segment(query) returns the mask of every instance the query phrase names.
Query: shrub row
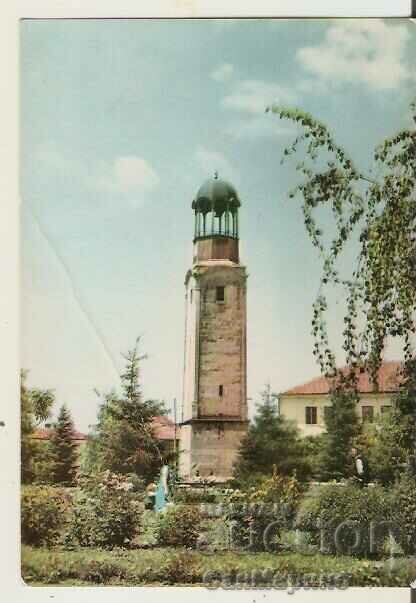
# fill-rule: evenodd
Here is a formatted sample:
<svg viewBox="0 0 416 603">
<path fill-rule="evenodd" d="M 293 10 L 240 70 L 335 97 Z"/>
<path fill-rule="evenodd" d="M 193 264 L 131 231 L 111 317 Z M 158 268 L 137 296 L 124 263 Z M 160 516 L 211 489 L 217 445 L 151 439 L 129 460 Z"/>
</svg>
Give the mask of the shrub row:
<svg viewBox="0 0 416 603">
<path fill-rule="evenodd" d="M 345 586 L 408 586 L 416 573 L 416 560 L 405 559 L 396 561 L 394 565 L 345 557 L 327 557 L 319 555 L 312 558 L 299 555 L 268 555 L 266 561 L 263 555 L 237 555 L 229 552 L 219 556 L 204 555 L 191 551 L 177 552 L 170 549 L 146 551 L 98 551 L 90 548 L 80 551 L 53 551 L 23 547 L 22 577 L 29 584 L 108 584 L 130 586 L 148 584 L 203 584 L 212 588 L 229 588 L 247 581 L 247 587 L 275 586 L 287 586 L 288 580 L 297 585 L 319 586 L 323 577 L 330 585 L 333 579 Z"/>
<path fill-rule="evenodd" d="M 406 555 L 414 554 L 416 550 L 416 483 L 412 478 L 404 477 L 391 488 L 387 489 L 381 486 L 361 488 L 354 484 L 340 485 L 326 485 L 321 487 L 313 494 L 304 498 L 296 517 L 295 527 L 301 531 L 308 533 L 313 543 L 324 553 L 334 554 L 339 553 L 357 556 L 379 556 L 386 552 L 387 541 L 391 536 L 399 544 Z"/>
<path fill-rule="evenodd" d="M 50 486 L 30 486 L 22 488 L 21 505 L 21 533 L 22 543 L 35 546 L 52 546 L 59 543 L 69 546 L 93 546 L 107 548 L 129 545 L 139 530 L 142 505 L 127 478 L 107 472 L 85 481 L 82 490 L 75 490 L 70 497 L 65 490 Z"/>
<path fill-rule="evenodd" d="M 169 549 L 161 556 L 158 551 L 140 551 L 140 557 L 132 556 L 132 550 L 125 556 L 126 551 L 119 549 L 104 552 L 93 549 L 85 549 L 81 551 L 73 551 L 38 549 L 24 547 L 22 558 L 22 576 L 26 583 L 57 584 L 61 583 L 126 584 L 130 586 L 144 584 L 182 584 L 203 583 L 203 566 L 193 553 L 176 552 Z"/>
<path fill-rule="evenodd" d="M 274 476 L 254 488 L 231 493 L 221 506 L 221 516 L 215 520 L 204 520 L 200 505 L 178 504 L 169 506 L 160 514 L 151 516 L 151 545 L 193 548 L 202 547 L 226 548 L 219 541 L 227 537 L 228 547 L 250 551 L 281 551 L 290 547 L 290 530 L 296 529 L 307 536 L 306 540 L 322 553 L 362 556 L 380 556 L 386 553 L 386 539 L 391 534 L 407 556 L 416 553 L 416 480 L 406 477 L 389 489 L 378 486 L 361 489 L 355 485 L 326 485 L 304 494 L 298 482 L 293 478 Z M 70 498 L 65 490 L 46 486 L 33 486 L 22 488 L 22 543 L 34 546 L 51 546 L 62 543 L 68 548 L 77 546 L 107 548 L 132 546 L 143 529 L 143 505 L 127 478 L 107 473 L 87 483 Z M 215 536 L 206 533 L 210 530 L 216 530 Z"/>
<path fill-rule="evenodd" d="M 49 486 L 32 486 L 23 488 L 21 502 L 21 528 L 23 544 L 35 546 L 51 546 L 62 543 L 66 548 L 83 547 L 112 548 L 117 547 L 130 547 L 140 532 L 144 514 L 143 503 L 131 486 L 130 481 L 125 477 L 106 472 L 97 477 L 85 480 L 82 489 L 74 490 L 70 502 L 64 490 Z M 168 506 L 164 512 L 157 515 L 152 526 L 154 544 L 165 546 L 182 546 L 190 548 L 194 547 L 200 535 L 201 514 L 198 505 L 189 505 L 181 504 Z"/>
</svg>

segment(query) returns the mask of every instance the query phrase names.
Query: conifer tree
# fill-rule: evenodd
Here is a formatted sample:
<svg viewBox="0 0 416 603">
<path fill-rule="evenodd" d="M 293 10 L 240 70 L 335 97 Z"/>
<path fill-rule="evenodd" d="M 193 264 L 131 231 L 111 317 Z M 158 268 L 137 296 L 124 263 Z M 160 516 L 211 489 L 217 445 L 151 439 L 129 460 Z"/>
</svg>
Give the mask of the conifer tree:
<svg viewBox="0 0 416 603">
<path fill-rule="evenodd" d="M 76 445 L 73 439 L 74 425 L 69 411 L 64 404 L 60 410 L 51 438 L 50 444 L 52 457 L 54 462 L 53 471 L 53 482 L 70 486 L 74 484 L 76 473 L 77 452 Z"/>
<path fill-rule="evenodd" d="M 154 400 L 143 400 L 140 383 L 140 362 L 146 357 L 138 352 L 139 339 L 137 339 L 135 347 L 124 356 L 126 363 L 125 368 L 120 375 L 122 395 L 112 392 L 105 396 L 100 406 L 97 425 L 87 445 L 86 470 L 110 471 L 123 474 L 134 474 L 145 480 L 152 480 L 162 464 L 162 454 L 152 426 L 153 416 L 165 414 L 164 405 Z"/>
<path fill-rule="evenodd" d="M 322 435 L 322 449 L 319 460 L 319 477 L 324 480 L 341 479 L 350 475 L 352 466 L 351 449 L 355 439 L 360 434 L 360 425 L 357 413 L 358 394 L 354 389 L 350 389 L 343 384 L 333 388 L 331 395 L 331 406 L 328 407 L 325 417 L 326 433 Z"/>
<path fill-rule="evenodd" d="M 308 475 L 310 469 L 307 460 L 304 455 L 304 448 L 297 427 L 279 414 L 275 397 L 268 386 L 262 394 L 262 403 L 257 406 L 257 413 L 254 420 L 241 444 L 234 470 L 234 479 L 238 485 L 243 486 L 252 482 L 261 477 L 273 475 L 274 465 L 278 473 L 282 475 L 291 475 L 295 474 L 298 478 L 302 479 Z"/>
</svg>

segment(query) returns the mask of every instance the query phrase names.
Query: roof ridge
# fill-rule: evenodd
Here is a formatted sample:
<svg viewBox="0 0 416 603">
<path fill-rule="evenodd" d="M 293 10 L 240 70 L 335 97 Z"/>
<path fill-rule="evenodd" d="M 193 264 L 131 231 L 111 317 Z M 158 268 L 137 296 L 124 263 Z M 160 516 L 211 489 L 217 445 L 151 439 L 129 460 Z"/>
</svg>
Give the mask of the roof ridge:
<svg viewBox="0 0 416 603">
<path fill-rule="evenodd" d="M 325 394 L 329 393 L 329 383 L 332 379 L 323 375 L 319 375 L 300 384 L 292 387 L 282 392 L 283 395 L 288 394 Z M 389 369 L 399 368 L 402 363 L 401 361 L 393 360 L 386 360 L 381 363 L 378 373 L 381 378 L 382 383 L 382 387 L 378 390 L 380 393 L 389 391 L 397 391 L 397 380 L 393 388 L 386 388 L 387 384 L 383 382 L 396 375 L 391 374 L 385 375 L 383 373 L 387 368 L 387 372 L 390 373 Z M 359 384 L 359 390 L 363 393 L 369 393 L 374 392 L 374 386 L 370 387 L 369 370 L 364 368 L 364 370 L 360 372 L 358 379 L 362 381 L 366 378 L 367 382 Z M 345 371 L 348 367 L 344 365 L 337 370 L 341 371 Z"/>
</svg>

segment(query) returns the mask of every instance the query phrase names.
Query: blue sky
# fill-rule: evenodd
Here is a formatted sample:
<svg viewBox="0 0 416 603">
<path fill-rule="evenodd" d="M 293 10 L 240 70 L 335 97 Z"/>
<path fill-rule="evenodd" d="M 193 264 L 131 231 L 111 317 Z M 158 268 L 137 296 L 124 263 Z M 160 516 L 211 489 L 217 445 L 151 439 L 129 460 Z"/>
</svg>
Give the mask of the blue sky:
<svg viewBox="0 0 416 603">
<path fill-rule="evenodd" d="M 67 402 L 80 430 L 95 422 L 98 400 L 93 388 L 103 391 L 118 386 L 118 375 L 123 363 L 120 353 L 132 346 L 137 335 L 142 335 L 142 351 L 149 355 L 142 368 L 144 395 L 180 403 L 182 390 L 184 319 L 184 277 L 192 258 L 193 217 L 190 205 L 199 185 L 216 170 L 237 187 L 241 198 L 241 256 L 248 269 L 248 386 L 252 406 L 265 382 L 270 381 L 274 390 L 282 391 L 319 373 L 312 356 L 311 306 L 319 284 L 319 262 L 304 230 L 300 204 L 288 199 L 287 193 L 298 177 L 291 164 L 280 165 L 282 150 L 294 135 L 290 126 L 263 110 L 272 102 L 299 107 L 324 120 L 358 163 L 367 166 L 371 150 L 378 141 L 409 124 L 408 105 L 415 92 L 414 58 L 416 49 L 415 28 L 407 21 L 215 21 L 65 20 L 21 22 L 21 139 L 22 261 L 21 346 L 22 366 L 30 370 L 29 385 L 54 388 L 59 403 Z M 334 312 L 334 334 L 342 312 Z"/>
</svg>

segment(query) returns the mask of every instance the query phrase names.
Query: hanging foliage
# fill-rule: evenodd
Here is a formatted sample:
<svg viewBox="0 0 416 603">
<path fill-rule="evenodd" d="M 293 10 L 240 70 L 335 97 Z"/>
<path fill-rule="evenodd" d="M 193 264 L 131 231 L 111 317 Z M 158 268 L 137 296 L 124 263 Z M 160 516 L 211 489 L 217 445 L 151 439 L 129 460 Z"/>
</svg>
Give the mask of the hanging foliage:
<svg viewBox="0 0 416 603">
<path fill-rule="evenodd" d="M 300 133 L 284 151 L 282 162 L 293 155 L 298 158 L 296 168 L 302 175 L 302 180 L 290 193 L 291 198 L 301 198 L 305 226 L 312 242 L 319 252 L 322 263 L 321 283 L 313 308 L 314 353 L 323 373 L 329 377 L 337 375 L 335 356 L 329 342 L 326 318 L 328 310 L 328 292 L 331 287 L 342 288 L 345 292 L 347 308 L 344 319 L 343 346 L 352 381 L 362 365 L 368 367 L 375 383 L 387 337 L 401 338 L 405 367 L 413 357 L 412 336 L 415 332 L 414 313 L 416 309 L 415 283 L 416 273 L 416 188 L 416 103 L 412 102 L 409 127 L 382 142 L 373 152 L 374 167 L 367 173 L 360 169 L 343 148 L 338 145 L 326 126 L 307 113 L 278 106 L 268 109 L 281 118 L 291 120 L 299 127 Z M 359 245 L 356 261 L 349 275 L 342 274 L 339 261 L 349 242 Z M 321 226 L 318 209 L 324 207 L 329 208 L 334 218 L 335 230 L 328 235 Z"/>
</svg>

